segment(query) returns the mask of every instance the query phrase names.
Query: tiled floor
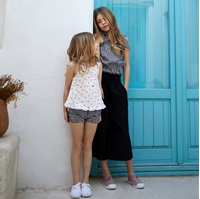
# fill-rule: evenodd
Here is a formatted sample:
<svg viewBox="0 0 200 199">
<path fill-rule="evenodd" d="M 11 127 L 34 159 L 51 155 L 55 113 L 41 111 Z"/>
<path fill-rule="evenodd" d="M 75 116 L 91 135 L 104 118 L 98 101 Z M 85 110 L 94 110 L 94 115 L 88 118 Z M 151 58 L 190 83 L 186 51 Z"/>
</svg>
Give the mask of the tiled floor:
<svg viewBox="0 0 200 199">
<path fill-rule="evenodd" d="M 104 188 L 101 183 L 101 179 L 97 178 L 91 178 L 90 182 L 93 188 L 93 195 L 90 199 L 199 199 L 199 176 L 185 176 L 183 177 L 141 177 L 141 179 L 145 184 L 145 188 L 141 190 L 136 189 L 130 186 L 126 181 L 127 179 L 124 177 L 117 177 L 119 178 L 114 177 L 114 179 L 117 184 L 117 189 L 111 191 Z M 45 190 L 40 189 L 20 191 L 17 192 L 17 199 L 69 199 L 69 193 L 70 189 L 56 188 L 58 189 L 50 190 L 49 189 Z"/>
</svg>

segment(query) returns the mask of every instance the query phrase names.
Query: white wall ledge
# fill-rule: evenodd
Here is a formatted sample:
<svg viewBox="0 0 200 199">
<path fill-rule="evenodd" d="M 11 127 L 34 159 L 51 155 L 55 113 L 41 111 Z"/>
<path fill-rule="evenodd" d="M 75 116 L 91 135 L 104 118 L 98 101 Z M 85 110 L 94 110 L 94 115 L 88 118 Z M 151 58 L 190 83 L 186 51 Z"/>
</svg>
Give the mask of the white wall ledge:
<svg viewBox="0 0 200 199">
<path fill-rule="evenodd" d="M 16 195 L 17 183 L 18 165 L 19 153 L 19 145 L 20 141 L 19 136 L 11 133 L 6 132 L 1 138 L 0 136 L 0 199 L 15 199 Z"/>
</svg>

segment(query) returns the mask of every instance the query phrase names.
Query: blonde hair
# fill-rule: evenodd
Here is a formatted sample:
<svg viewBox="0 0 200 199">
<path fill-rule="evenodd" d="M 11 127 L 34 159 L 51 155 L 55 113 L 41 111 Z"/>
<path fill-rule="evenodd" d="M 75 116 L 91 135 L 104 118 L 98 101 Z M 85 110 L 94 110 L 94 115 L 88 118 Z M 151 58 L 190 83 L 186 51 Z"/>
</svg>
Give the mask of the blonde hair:
<svg viewBox="0 0 200 199">
<path fill-rule="evenodd" d="M 88 32 L 83 32 L 77 34 L 72 37 L 67 53 L 69 57 L 70 61 L 75 61 L 78 66 L 78 71 L 81 72 L 85 72 L 83 65 L 87 69 L 97 63 L 97 58 L 95 54 L 94 56 L 94 47 L 95 49 L 94 41 L 95 43 L 94 38 L 92 34 Z M 86 61 L 86 63 L 83 62 Z M 93 49 L 92 47 L 93 45 Z"/>
<path fill-rule="evenodd" d="M 99 27 L 97 23 L 97 18 L 98 14 L 101 14 L 107 21 L 109 25 L 110 29 L 107 34 L 108 34 L 108 38 L 110 41 L 111 47 L 117 55 L 119 53 L 119 49 L 123 51 L 127 50 L 126 44 L 125 43 L 125 39 L 123 35 L 121 33 L 117 25 L 117 22 L 115 17 L 111 10 L 110 10 L 106 7 L 99 7 L 94 10 L 93 19 L 93 33 L 94 33 L 96 38 L 100 36 L 101 29 Z M 119 46 L 117 47 L 116 48 L 115 42 L 117 42 Z"/>
</svg>

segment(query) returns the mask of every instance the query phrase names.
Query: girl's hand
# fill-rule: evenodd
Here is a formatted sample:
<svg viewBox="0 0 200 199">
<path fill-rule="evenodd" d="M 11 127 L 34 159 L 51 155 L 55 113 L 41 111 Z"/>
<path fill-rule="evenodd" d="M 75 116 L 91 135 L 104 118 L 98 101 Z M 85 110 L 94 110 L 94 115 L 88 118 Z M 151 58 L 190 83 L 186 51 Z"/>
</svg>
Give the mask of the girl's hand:
<svg viewBox="0 0 200 199">
<path fill-rule="evenodd" d="M 102 120 L 102 117 L 101 116 L 98 122 L 99 124 Z"/>
<path fill-rule="evenodd" d="M 104 99 L 104 93 L 102 87 L 101 90 L 102 99 Z"/>
<path fill-rule="evenodd" d="M 128 92 L 128 88 L 125 86 L 124 86 L 127 92 Z"/>
<path fill-rule="evenodd" d="M 64 111 L 64 120 L 68 123 L 69 123 L 69 119 L 67 111 Z"/>
</svg>

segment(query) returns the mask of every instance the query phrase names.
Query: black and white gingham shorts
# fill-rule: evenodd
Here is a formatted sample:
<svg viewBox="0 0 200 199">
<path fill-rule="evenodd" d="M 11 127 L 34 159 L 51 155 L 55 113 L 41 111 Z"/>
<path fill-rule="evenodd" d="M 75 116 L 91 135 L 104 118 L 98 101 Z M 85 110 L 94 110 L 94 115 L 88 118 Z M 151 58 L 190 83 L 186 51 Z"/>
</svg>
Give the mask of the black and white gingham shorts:
<svg viewBox="0 0 200 199">
<path fill-rule="evenodd" d="M 78 123 L 87 122 L 96 124 L 100 122 L 101 118 L 101 110 L 88 111 L 77 109 L 75 109 L 67 108 L 68 118 L 69 116 L 69 121 L 73 123 Z"/>
</svg>

